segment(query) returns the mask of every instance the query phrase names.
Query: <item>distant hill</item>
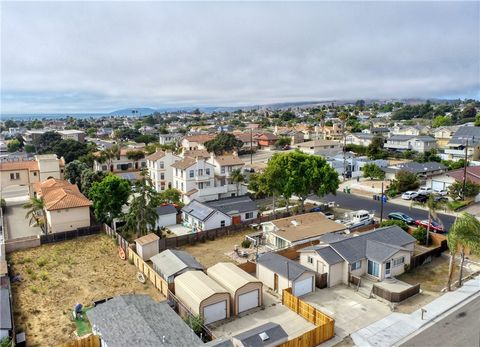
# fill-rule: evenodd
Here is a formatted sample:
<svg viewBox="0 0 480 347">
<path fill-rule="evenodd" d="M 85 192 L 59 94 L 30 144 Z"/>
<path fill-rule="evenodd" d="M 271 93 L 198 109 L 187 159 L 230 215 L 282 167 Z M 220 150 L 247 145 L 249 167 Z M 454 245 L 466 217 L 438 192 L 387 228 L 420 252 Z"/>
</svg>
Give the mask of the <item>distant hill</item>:
<svg viewBox="0 0 480 347">
<path fill-rule="evenodd" d="M 138 111 L 138 113 L 135 112 L 135 115 L 140 115 L 142 116 L 149 115 L 157 111 L 156 109 L 150 108 L 141 107 L 139 108 L 127 108 L 110 112 L 109 115 L 122 115 L 120 116 L 133 115 L 133 111 Z"/>
</svg>

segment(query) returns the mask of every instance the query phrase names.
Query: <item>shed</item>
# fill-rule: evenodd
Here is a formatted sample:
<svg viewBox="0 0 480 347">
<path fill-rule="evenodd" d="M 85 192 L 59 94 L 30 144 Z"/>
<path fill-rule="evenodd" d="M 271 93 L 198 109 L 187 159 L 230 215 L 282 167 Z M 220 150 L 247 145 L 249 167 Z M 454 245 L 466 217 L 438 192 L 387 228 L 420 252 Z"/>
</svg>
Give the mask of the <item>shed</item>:
<svg viewBox="0 0 480 347">
<path fill-rule="evenodd" d="M 159 236 L 153 233 L 150 233 L 135 240 L 136 244 L 136 250 L 138 255 L 144 260 L 148 260 L 155 255 L 159 253 Z"/>
<path fill-rule="evenodd" d="M 207 270 L 207 274 L 225 288 L 231 294 L 230 298 L 233 314 L 238 314 L 262 305 L 263 299 L 262 289 L 263 285 L 262 282 L 232 263 L 222 262 L 211 267 Z"/>
<path fill-rule="evenodd" d="M 175 285 L 175 294 L 184 306 L 194 314 L 198 315 L 203 318 L 204 324 L 208 324 L 231 317 L 230 316 L 230 295 L 226 289 L 221 286 L 211 278 L 201 271 L 188 271 L 176 277 L 174 281 Z M 179 309 L 182 315 L 186 314 L 185 309 L 180 306 Z"/>
<path fill-rule="evenodd" d="M 156 211 L 158 216 L 156 224 L 156 227 L 163 227 L 176 224 L 177 222 L 176 218 L 177 214 L 177 209 L 172 205 L 164 205 L 156 207 Z"/>
<path fill-rule="evenodd" d="M 251 347 L 273 347 L 278 346 L 288 341 L 288 336 L 284 329 L 278 324 L 270 322 L 264 324 L 251 329 L 247 331 L 241 333 L 232 337 L 232 339 L 234 346 Z"/>
<path fill-rule="evenodd" d="M 9 336 L 12 328 L 12 315 L 10 298 L 10 294 L 8 288 L 0 288 L 0 340 L 4 338 Z"/>
<path fill-rule="evenodd" d="M 314 291 L 315 289 L 315 272 L 292 260 L 274 253 L 266 253 L 261 255 L 257 261 L 256 277 L 268 286 L 278 293 L 282 293 L 282 290 L 291 287 L 293 295 L 298 297 Z"/>
<path fill-rule="evenodd" d="M 154 270 L 158 273 L 169 283 L 173 283 L 175 277 L 187 271 L 194 270 L 204 270 L 203 265 L 198 262 L 195 258 L 188 253 L 184 251 L 178 250 L 166 250 L 158 254 L 149 259 L 152 261 Z"/>
</svg>

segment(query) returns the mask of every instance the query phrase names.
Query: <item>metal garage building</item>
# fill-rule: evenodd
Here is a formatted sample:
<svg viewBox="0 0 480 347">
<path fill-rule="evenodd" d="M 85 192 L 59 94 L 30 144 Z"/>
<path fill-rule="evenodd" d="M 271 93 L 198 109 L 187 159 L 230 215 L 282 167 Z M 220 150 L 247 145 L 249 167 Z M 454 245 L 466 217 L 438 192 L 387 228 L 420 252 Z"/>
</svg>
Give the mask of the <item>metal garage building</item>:
<svg viewBox="0 0 480 347">
<path fill-rule="evenodd" d="M 201 316 L 204 320 L 204 324 L 209 324 L 230 317 L 230 295 L 226 289 L 221 286 L 211 278 L 201 271 L 189 271 L 178 276 L 174 279 L 175 287 L 175 294 L 180 301 L 184 305 L 194 314 Z M 185 314 L 180 308 L 181 314 Z"/>
<path fill-rule="evenodd" d="M 218 263 L 207 270 L 207 274 L 222 286 L 227 289 L 231 296 L 231 306 L 233 314 L 236 315 L 240 313 L 262 305 L 263 299 L 262 289 L 263 285 L 262 282 L 232 263 L 221 262 L 223 263 Z"/>
</svg>

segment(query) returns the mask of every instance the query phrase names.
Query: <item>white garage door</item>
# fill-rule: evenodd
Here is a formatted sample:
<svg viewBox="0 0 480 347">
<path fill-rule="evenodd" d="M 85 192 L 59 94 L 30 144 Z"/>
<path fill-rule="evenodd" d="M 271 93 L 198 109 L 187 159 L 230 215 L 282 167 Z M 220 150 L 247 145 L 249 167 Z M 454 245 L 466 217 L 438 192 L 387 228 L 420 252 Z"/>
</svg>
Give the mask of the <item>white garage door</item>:
<svg viewBox="0 0 480 347">
<path fill-rule="evenodd" d="M 209 324 L 226 318 L 227 312 L 227 304 L 226 300 L 210 305 L 204 307 L 204 324 Z"/>
<path fill-rule="evenodd" d="M 241 312 L 257 307 L 259 302 L 259 290 L 254 290 L 247 293 L 239 295 L 239 310 L 237 311 Z"/>
<path fill-rule="evenodd" d="M 312 291 L 313 285 L 313 277 L 310 277 L 305 279 L 294 283 L 293 294 L 298 297 L 308 293 Z"/>
<path fill-rule="evenodd" d="M 444 182 L 432 180 L 431 183 L 432 189 L 434 190 L 438 190 L 438 191 L 446 189 L 445 188 L 445 184 Z"/>
</svg>

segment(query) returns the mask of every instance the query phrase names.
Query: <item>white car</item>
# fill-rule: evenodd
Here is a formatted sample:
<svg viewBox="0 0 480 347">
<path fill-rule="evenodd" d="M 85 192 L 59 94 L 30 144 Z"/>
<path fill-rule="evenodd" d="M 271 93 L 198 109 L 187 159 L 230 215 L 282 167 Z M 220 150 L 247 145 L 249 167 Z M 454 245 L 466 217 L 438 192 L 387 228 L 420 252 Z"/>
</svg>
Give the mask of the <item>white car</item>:
<svg viewBox="0 0 480 347">
<path fill-rule="evenodd" d="M 433 192 L 434 194 L 442 196 L 446 196 L 448 195 L 448 191 L 444 190 L 438 190 L 434 189 Z"/>
<path fill-rule="evenodd" d="M 413 191 L 408 191 L 402 194 L 402 199 L 406 200 L 410 200 L 418 196 L 419 194 L 417 192 Z"/>
<path fill-rule="evenodd" d="M 420 195 L 429 195 L 433 193 L 433 189 L 429 187 L 423 186 L 424 187 L 420 187 L 417 192 Z"/>
</svg>

